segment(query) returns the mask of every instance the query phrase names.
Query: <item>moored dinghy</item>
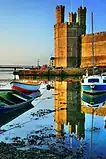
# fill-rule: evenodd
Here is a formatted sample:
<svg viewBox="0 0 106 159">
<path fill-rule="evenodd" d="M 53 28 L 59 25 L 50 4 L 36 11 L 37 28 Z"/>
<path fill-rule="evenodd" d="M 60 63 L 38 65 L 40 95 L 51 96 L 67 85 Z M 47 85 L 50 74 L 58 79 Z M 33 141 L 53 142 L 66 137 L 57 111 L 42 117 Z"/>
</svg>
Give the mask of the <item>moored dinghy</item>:
<svg viewBox="0 0 106 159">
<path fill-rule="evenodd" d="M 82 82 L 81 87 L 82 85 L 82 91 L 85 91 L 83 92 L 94 94 L 99 93 L 106 92 L 106 78 L 105 80 L 102 76 L 98 75 L 93 75 L 95 76 L 88 76 L 88 77 L 83 79 Z"/>
<path fill-rule="evenodd" d="M 3 112 L 1 113 L 6 113 L 12 111 L 21 109 L 26 107 L 30 107 L 31 102 L 36 98 L 41 96 L 41 94 L 39 90 L 30 94 L 26 95 L 28 94 L 17 92 L 19 91 L 9 90 L 3 90 L 1 91 L 0 92 L 0 113 Z"/>
<path fill-rule="evenodd" d="M 12 81 L 10 84 L 12 85 L 12 89 L 15 90 L 25 93 L 31 93 L 36 91 L 40 89 L 41 82 L 40 84 L 40 82 L 30 81 Z"/>
</svg>

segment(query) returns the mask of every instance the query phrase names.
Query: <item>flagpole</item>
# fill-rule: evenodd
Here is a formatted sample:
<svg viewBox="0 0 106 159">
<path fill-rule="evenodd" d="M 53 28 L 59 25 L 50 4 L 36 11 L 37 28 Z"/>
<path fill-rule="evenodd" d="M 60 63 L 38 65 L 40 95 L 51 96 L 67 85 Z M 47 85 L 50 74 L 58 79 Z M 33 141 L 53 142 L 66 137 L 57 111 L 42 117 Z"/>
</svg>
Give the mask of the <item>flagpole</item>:
<svg viewBox="0 0 106 159">
<path fill-rule="evenodd" d="M 92 63 L 93 67 L 92 65 L 93 69 L 93 76 L 94 74 L 94 67 L 95 63 L 94 58 L 94 38 L 93 25 L 93 12 L 91 13 L 91 17 L 92 29 Z"/>
<path fill-rule="evenodd" d="M 84 5 L 84 1 L 82 0 L 82 8 Z"/>
<path fill-rule="evenodd" d="M 72 11 L 72 0 L 71 1 L 71 13 Z"/>
</svg>

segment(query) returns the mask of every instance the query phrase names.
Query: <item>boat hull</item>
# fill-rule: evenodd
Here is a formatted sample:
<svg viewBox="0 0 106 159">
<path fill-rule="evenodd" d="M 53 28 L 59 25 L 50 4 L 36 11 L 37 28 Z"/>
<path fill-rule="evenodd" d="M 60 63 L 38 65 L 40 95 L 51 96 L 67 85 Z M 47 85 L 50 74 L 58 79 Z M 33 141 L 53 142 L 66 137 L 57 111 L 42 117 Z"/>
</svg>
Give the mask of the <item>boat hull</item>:
<svg viewBox="0 0 106 159">
<path fill-rule="evenodd" d="M 6 113 L 11 112 L 22 109 L 22 108 L 26 108 L 25 109 L 29 106 L 29 107 L 32 106 L 31 102 L 36 98 L 41 96 L 41 94 L 39 90 L 35 92 L 28 95 L 24 93 L 22 93 L 15 91 L 7 91 L 5 90 L 1 92 L 0 95 L 0 113 Z"/>
<path fill-rule="evenodd" d="M 25 93 L 32 93 L 38 90 L 39 90 L 40 86 L 40 84 L 34 84 L 36 85 L 22 83 L 14 82 L 10 83 L 12 84 L 12 89 L 15 90 Z"/>
<path fill-rule="evenodd" d="M 91 95 L 86 93 L 82 93 L 82 98 L 81 96 L 82 101 L 86 103 L 88 105 L 86 106 L 99 107 L 101 106 L 105 103 L 106 99 L 106 93 L 102 93 L 97 95 Z"/>
<path fill-rule="evenodd" d="M 7 105 L 8 106 L 2 107 L 1 105 L 0 109 L 0 113 L 9 112 L 21 109 L 22 108 L 26 107 L 31 105 L 32 100 L 29 100 L 29 101 L 22 103 L 16 104 L 15 103 L 12 107 Z"/>
<path fill-rule="evenodd" d="M 106 83 L 105 85 L 101 84 L 103 85 L 100 84 L 96 85 L 97 84 L 91 84 L 89 85 L 82 85 L 82 91 L 88 93 L 93 93 L 91 94 L 99 93 L 106 92 Z"/>
</svg>

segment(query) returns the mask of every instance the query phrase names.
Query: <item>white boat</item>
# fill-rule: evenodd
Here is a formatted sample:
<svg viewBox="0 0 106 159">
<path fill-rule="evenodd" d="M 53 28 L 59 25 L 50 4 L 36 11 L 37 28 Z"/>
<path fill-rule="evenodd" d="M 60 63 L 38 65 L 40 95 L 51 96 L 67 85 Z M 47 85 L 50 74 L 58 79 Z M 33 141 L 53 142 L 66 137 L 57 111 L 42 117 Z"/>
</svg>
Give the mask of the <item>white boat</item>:
<svg viewBox="0 0 106 159">
<path fill-rule="evenodd" d="M 82 89 L 82 91 L 88 93 L 93 93 L 93 94 L 106 92 L 106 79 L 99 75 L 91 75 L 93 76 L 88 76 L 86 79 L 86 76 L 83 80 L 82 78 L 82 85 L 81 83 Z"/>
<path fill-rule="evenodd" d="M 82 91 L 83 91 L 87 93 L 98 93 L 105 92 L 106 90 L 106 78 L 102 76 L 98 75 L 95 75 L 95 69 L 94 71 L 95 66 L 94 61 L 94 41 L 93 26 L 93 12 L 92 14 L 92 61 L 93 75 L 89 76 L 90 75 L 85 76 L 82 80 L 82 85 L 81 83 Z"/>
<path fill-rule="evenodd" d="M 106 79 L 106 72 L 105 72 L 100 75 L 105 79 Z"/>
</svg>

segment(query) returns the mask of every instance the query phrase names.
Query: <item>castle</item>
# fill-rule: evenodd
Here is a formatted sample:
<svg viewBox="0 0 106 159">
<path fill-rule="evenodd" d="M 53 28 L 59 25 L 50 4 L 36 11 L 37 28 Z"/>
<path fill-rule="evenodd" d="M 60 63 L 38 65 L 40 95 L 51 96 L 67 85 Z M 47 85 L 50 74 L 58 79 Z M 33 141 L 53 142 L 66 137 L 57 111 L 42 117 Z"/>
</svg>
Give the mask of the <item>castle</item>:
<svg viewBox="0 0 106 159">
<path fill-rule="evenodd" d="M 74 12 L 76 13 L 71 12 L 69 13 L 69 17 L 68 22 L 64 22 L 64 20 L 65 6 L 64 6 L 61 5 L 56 7 L 56 23 L 54 26 L 54 56 L 55 54 L 54 63 L 55 67 L 87 67 L 92 65 L 92 35 L 90 34 L 87 35 L 86 32 L 86 14 L 87 10 L 85 6 L 84 8 L 82 7 L 78 8 L 78 13 Z M 102 32 L 100 33 L 95 33 L 94 35 L 95 47 L 94 45 L 95 53 L 95 65 L 98 66 L 105 66 L 106 64 L 105 58 L 106 42 L 106 32 Z"/>
</svg>

